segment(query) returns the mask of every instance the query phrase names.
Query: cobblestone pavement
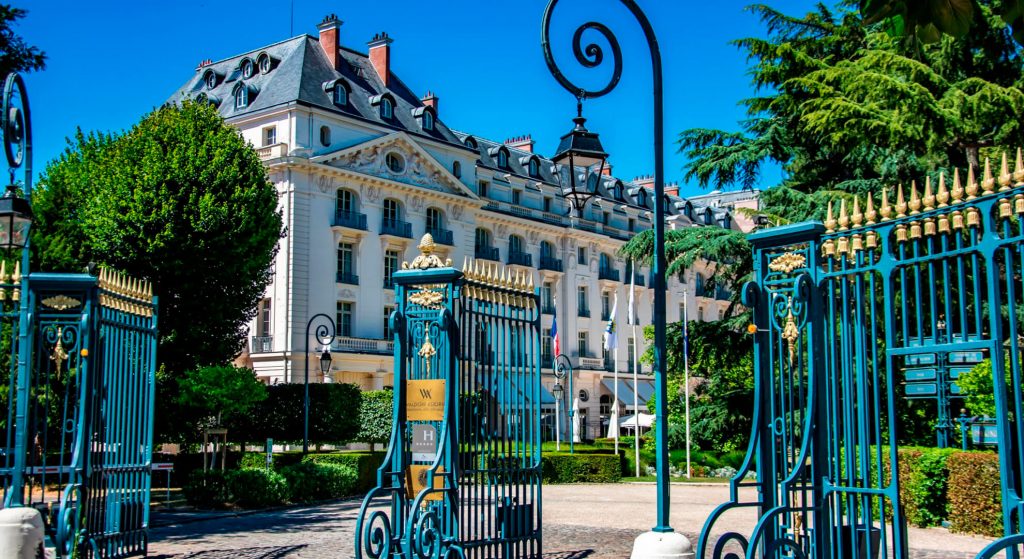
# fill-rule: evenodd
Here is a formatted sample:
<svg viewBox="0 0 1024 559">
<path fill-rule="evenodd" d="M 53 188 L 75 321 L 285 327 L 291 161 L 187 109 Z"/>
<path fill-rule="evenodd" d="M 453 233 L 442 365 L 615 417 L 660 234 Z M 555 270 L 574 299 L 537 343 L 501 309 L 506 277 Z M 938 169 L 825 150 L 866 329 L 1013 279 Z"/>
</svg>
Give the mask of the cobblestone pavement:
<svg viewBox="0 0 1024 559">
<path fill-rule="evenodd" d="M 353 556 L 353 531 L 360 500 L 348 500 L 309 507 L 297 507 L 254 513 L 201 515 L 185 512 L 154 512 L 149 557 L 159 559 L 208 559 L 347 558 Z M 545 486 L 543 545 L 547 559 L 581 559 L 624 558 L 629 556 L 634 538 L 654 523 L 654 486 L 639 484 Z M 701 525 L 714 506 L 726 498 L 729 490 L 723 485 L 672 485 L 672 524 L 695 542 Z M 913 559 L 971 559 L 989 540 L 956 535 L 942 529 L 911 530 L 910 537 Z M 754 519 L 738 516 L 723 518 L 723 528 L 749 534 Z"/>
</svg>

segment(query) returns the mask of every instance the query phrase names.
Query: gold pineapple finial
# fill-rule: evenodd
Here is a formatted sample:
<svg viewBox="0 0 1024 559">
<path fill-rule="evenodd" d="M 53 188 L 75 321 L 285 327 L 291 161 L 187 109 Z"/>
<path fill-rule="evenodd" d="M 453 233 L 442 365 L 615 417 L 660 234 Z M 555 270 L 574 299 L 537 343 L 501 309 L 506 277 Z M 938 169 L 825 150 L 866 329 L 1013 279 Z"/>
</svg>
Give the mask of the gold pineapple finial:
<svg viewBox="0 0 1024 559">
<path fill-rule="evenodd" d="M 932 192 L 932 187 L 930 177 L 926 177 L 925 183 L 925 187 L 922 199 L 924 206 L 925 211 L 929 211 L 935 209 L 935 205 L 936 199 Z"/>
<path fill-rule="evenodd" d="M 1001 157 L 1000 176 L 999 174 L 998 181 L 1000 185 L 999 191 L 1008 191 L 1011 187 L 1012 176 L 1009 171 L 1006 151 L 1003 151 Z"/>
<path fill-rule="evenodd" d="M 901 218 L 906 217 L 906 214 L 908 206 L 906 202 L 904 197 L 902 184 L 899 184 L 897 190 L 897 195 L 895 208 L 897 213 L 896 217 Z"/>
<path fill-rule="evenodd" d="M 888 197 L 888 193 L 887 188 L 883 186 L 882 190 L 881 201 L 880 213 L 882 221 L 887 221 L 891 219 L 892 213 L 892 209 L 889 203 Z"/>
<path fill-rule="evenodd" d="M 910 208 L 910 215 L 914 215 L 920 213 L 920 211 L 922 204 L 916 188 L 916 181 L 911 181 L 911 194 L 909 206 Z"/>
<path fill-rule="evenodd" d="M 947 207 L 950 196 L 946 188 L 944 172 L 940 172 L 939 181 L 938 192 L 936 196 L 937 204 L 939 208 Z"/>
</svg>

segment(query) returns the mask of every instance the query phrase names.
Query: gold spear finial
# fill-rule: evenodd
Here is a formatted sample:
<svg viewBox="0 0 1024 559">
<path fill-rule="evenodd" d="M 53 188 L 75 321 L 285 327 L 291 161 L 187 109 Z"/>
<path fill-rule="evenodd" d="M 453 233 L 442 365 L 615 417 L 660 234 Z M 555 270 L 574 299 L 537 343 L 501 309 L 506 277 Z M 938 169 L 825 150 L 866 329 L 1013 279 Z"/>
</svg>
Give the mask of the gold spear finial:
<svg viewBox="0 0 1024 559">
<path fill-rule="evenodd" d="M 869 193 L 866 200 L 866 209 L 865 214 L 866 224 L 870 226 L 871 225 L 875 224 L 878 216 L 874 208 L 873 203 L 873 195 Z"/>
<path fill-rule="evenodd" d="M 827 214 L 824 224 L 826 228 L 826 233 L 834 233 L 837 223 L 833 216 L 832 201 L 828 201 Z"/>
<path fill-rule="evenodd" d="M 930 177 L 926 176 L 924 194 L 923 192 L 922 202 L 923 202 L 925 211 L 929 211 L 935 209 L 935 203 L 936 199 L 932 192 L 932 187 Z"/>
<path fill-rule="evenodd" d="M 1000 174 L 998 178 L 1000 186 L 999 191 L 1005 191 L 1010 190 L 1011 186 L 1012 177 L 1009 171 L 1006 151 L 1003 151 L 1001 155 L 1001 161 Z"/>
<path fill-rule="evenodd" d="M 887 188 L 883 186 L 882 190 L 881 201 L 880 213 L 882 221 L 887 221 L 891 219 L 892 209 L 889 203 L 888 197 L 888 193 Z"/>
<path fill-rule="evenodd" d="M 1024 159 L 1022 159 L 1022 152 L 1021 148 L 1018 148 L 1016 154 L 1015 168 L 1013 174 L 1014 186 L 1021 186 L 1024 182 Z"/>
<path fill-rule="evenodd" d="M 972 200 L 976 198 L 979 192 L 979 186 L 976 180 L 973 166 L 969 165 L 966 188 L 967 200 Z"/>
<path fill-rule="evenodd" d="M 952 202 L 955 204 L 961 202 L 965 193 L 959 177 L 959 173 L 958 169 L 954 168 L 953 173 L 953 184 L 951 192 Z"/>
<path fill-rule="evenodd" d="M 853 202 L 853 209 L 851 217 L 851 222 L 854 228 L 858 227 L 862 224 L 863 220 L 863 216 L 860 210 L 859 199 L 856 195 Z"/>
<path fill-rule="evenodd" d="M 983 175 L 982 188 L 985 195 L 995 191 L 995 180 L 993 177 L 989 158 L 986 157 Z"/>
<path fill-rule="evenodd" d="M 946 187 L 945 180 L 944 172 L 940 172 L 939 181 L 938 192 L 936 196 L 937 203 L 939 208 L 947 207 L 948 203 L 950 197 Z"/>
<path fill-rule="evenodd" d="M 895 208 L 897 213 L 896 217 L 901 218 L 906 217 L 907 208 L 908 208 L 907 204 L 904 198 L 902 184 L 898 184 L 897 195 Z"/>
<path fill-rule="evenodd" d="M 911 181 L 911 195 L 909 205 L 910 211 L 910 215 L 914 215 L 920 213 L 919 211 L 922 205 L 921 200 L 916 189 L 916 181 Z"/>
<path fill-rule="evenodd" d="M 848 229 L 850 221 L 847 214 L 845 198 L 840 200 L 840 210 L 838 222 L 839 224 L 839 230 L 843 231 Z"/>
</svg>

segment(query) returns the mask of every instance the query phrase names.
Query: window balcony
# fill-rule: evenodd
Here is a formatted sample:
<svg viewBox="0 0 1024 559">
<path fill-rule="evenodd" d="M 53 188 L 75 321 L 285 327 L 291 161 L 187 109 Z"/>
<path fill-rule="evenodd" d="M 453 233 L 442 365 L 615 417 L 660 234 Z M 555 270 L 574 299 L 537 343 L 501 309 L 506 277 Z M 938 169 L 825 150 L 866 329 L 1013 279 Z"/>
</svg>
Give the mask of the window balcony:
<svg viewBox="0 0 1024 559">
<path fill-rule="evenodd" d="M 610 310 L 602 309 L 601 316 L 601 321 L 606 321 L 610 320 Z"/>
<path fill-rule="evenodd" d="M 579 307 L 578 310 L 578 317 L 588 318 L 590 317 L 590 313 L 589 308 L 583 307 Z"/>
<path fill-rule="evenodd" d="M 486 260 L 499 261 L 498 248 L 486 246 L 476 246 L 475 251 L 475 258 Z"/>
<path fill-rule="evenodd" d="M 645 286 L 646 278 L 643 274 L 639 273 L 634 273 L 634 281 L 636 286 L 641 286 L 641 287 Z M 652 275 L 650 284 L 653 288 L 654 283 Z"/>
<path fill-rule="evenodd" d="M 541 309 L 542 314 L 554 315 L 556 311 L 554 304 L 550 303 L 543 303 Z"/>
<path fill-rule="evenodd" d="M 258 148 L 257 149 L 257 153 L 261 160 L 265 160 L 284 157 L 288 154 L 288 144 L 284 143 L 276 143 Z"/>
<path fill-rule="evenodd" d="M 394 289 L 394 281 L 393 277 L 385 277 L 383 280 L 383 288 L 386 289 Z"/>
<path fill-rule="evenodd" d="M 532 265 L 532 255 L 524 252 L 516 252 L 510 251 L 508 254 L 507 264 L 512 265 L 517 265 L 531 267 Z"/>
<path fill-rule="evenodd" d="M 548 256 L 541 255 L 540 260 L 540 264 L 539 269 L 559 272 L 563 272 L 563 264 L 562 260 Z"/>
<path fill-rule="evenodd" d="M 349 272 L 337 272 L 337 283 L 347 284 L 352 285 L 359 285 L 359 278 L 356 274 Z"/>
<path fill-rule="evenodd" d="M 611 268 L 599 268 L 598 277 L 599 280 L 603 280 L 620 281 L 620 275 L 619 270 Z"/>
<path fill-rule="evenodd" d="M 264 353 L 268 353 L 273 351 L 273 336 L 253 336 L 251 339 L 251 347 L 250 352 L 251 354 Z"/>
<path fill-rule="evenodd" d="M 366 214 L 350 211 L 336 211 L 332 225 L 333 226 L 365 231 L 368 229 L 367 224 L 367 218 Z"/>
<path fill-rule="evenodd" d="M 553 364 L 553 355 L 549 352 L 542 352 L 541 359 L 541 368 L 552 368 Z"/>
<path fill-rule="evenodd" d="M 607 372 L 614 372 L 614 362 L 610 356 L 604 359 L 603 369 Z"/>
<path fill-rule="evenodd" d="M 430 234 L 436 243 L 448 246 L 454 246 L 453 236 L 453 231 L 439 228 L 426 228 L 426 233 Z"/>
<path fill-rule="evenodd" d="M 389 355 L 393 355 L 394 343 L 392 339 L 378 339 L 358 338 L 346 336 L 338 336 L 332 345 L 332 351 L 340 352 L 370 354 Z"/>
<path fill-rule="evenodd" d="M 382 219 L 380 234 L 411 239 L 412 237 L 412 227 L 411 223 L 399 220 Z"/>
</svg>

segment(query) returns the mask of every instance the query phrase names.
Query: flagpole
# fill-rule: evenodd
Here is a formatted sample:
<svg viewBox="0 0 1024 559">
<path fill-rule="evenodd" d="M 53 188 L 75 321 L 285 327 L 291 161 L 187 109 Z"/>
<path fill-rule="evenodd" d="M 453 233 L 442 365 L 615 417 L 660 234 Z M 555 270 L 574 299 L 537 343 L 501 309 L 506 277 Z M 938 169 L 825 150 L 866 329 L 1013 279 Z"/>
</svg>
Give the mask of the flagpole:
<svg viewBox="0 0 1024 559">
<path fill-rule="evenodd" d="M 616 411 L 619 405 L 619 389 L 617 361 L 613 368 L 614 396 L 613 398 Z M 615 455 L 618 456 L 619 452 L 619 435 L 618 414 L 616 413 L 616 424 L 614 427 L 614 447 Z M 614 320 L 614 316 L 612 316 L 610 320 Z"/>
<path fill-rule="evenodd" d="M 639 429 L 638 388 L 638 340 L 636 334 L 636 320 L 634 304 L 635 284 L 635 277 L 636 273 L 634 269 L 631 279 L 631 287 L 629 303 L 629 312 L 633 338 L 634 342 L 633 363 L 634 405 L 635 410 L 634 417 L 636 424 L 634 442 L 634 453 L 635 473 L 636 477 L 640 477 L 640 469 L 639 454 L 640 442 Z"/>
<path fill-rule="evenodd" d="M 688 320 L 687 293 L 684 289 L 683 296 L 683 312 L 684 310 L 683 323 L 684 359 L 684 386 L 685 408 L 685 425 L 686 447 L 686 476 L 689 480 L 691 476 L 690 437 L 690 418 L 689 399 L 690 395 L 689 388 L 688 346 Z"/>
</svg>

